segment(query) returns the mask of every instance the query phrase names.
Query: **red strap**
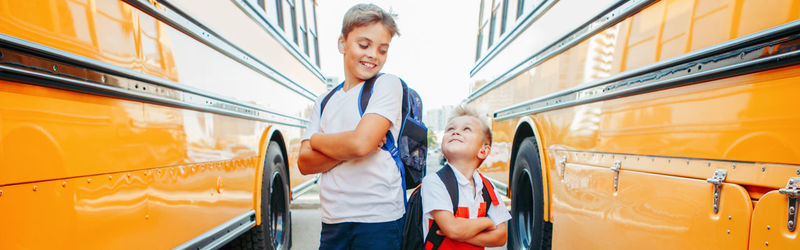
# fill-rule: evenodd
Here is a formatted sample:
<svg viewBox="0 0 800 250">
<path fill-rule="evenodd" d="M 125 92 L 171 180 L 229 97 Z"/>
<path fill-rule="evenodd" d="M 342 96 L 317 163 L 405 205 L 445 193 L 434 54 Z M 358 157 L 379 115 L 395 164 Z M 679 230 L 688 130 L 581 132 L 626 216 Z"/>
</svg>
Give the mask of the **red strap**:
<svg viewBox="0 0 800 250">
<path fill-rule="evenodd" d="M 485 178 L 480 172 L 479 175 L 481 178 L 485 187 L 486 187 L 489 192 L 492 202 L 493 205 L 499 205 L 499 201 L 496 196 L 495 193 L 494 189 L 492 185 L 487 178 Z"/>
<path fill-rule="evenodd" d="M 469 208 L 467 207 L 458 207 L 456 212 L 453 217 L 469 219 Z"/>
</svg>

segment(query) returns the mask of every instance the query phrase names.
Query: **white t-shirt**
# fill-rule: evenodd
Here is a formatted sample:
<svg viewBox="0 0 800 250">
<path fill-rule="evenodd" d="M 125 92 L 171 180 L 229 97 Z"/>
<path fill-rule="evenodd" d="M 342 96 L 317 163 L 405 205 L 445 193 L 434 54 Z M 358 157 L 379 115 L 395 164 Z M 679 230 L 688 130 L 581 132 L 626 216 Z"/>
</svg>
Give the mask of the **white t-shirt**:
<svg viewBox="0 0 800 250">
<path fill-rule="evenodd" d="M 401 176 L 396 164 L 390 154 L 384 150 L 378 150 L 363 158 L 345 161 L 320 176 L 320 198 L 322 222 L 329 224 L 347 222 L 384 222 L 397 220 L 404 215 L 404 205 Z M 320 104 L 327 93 L 319 97 L 312 111 L 309 125 L 306 129 L 303 140 L 309 140 L 314 133 L 319 132 L 329 134 L 355 130 L 361 118 L 359 111 L 359 101 L 361 90 L 364 86 L 363 82 L 347 91 L 340 89 L 330 97 L 320 119 Z M 397 138 L 401 123 L 402 86 L 398 77 L 388 74 L 383 74 L 375 81 L 372 94 L 364 114 L 373 113 L 386 118 L 392 123 L 390 129 L 393 136 Z"/>
<path fill-rule="evenodd" d="M 423 239 L 428 234 L 430 221 L 434 220 L 430 212 L 437 210 L 453 211 L 452 203 L 448 192 L 444 184 L 437 174 L 430 174 L 423 178 L 421 189 L 422 209 L 423 214 L 422 218 L 423 232 Z M 458 183 L 459 195 L 458 205 L 459 209 L 468 209 L 469 219 L 473 219 L 478 218 L 478 211 L 482 202 L 484 202 L 482 194 L 483 182 L 477 170 L 472 173 L 472 180 L 468 180 L 463 174 L 448 164 L 444 167 L 451 167 Z M 502 201 L 495 205 L 488 201 L 488 204 L 492 204 L 486 216 L 488 217 L 497 225 L 512 218 Z M 471 190 L 470 181 L 474 182 L 474 187 L 475 191 Z M 499 199 L 500 194 L 494 189 L 495 196 Z M 474 191 L 474 198 L 472 195 Z"/>
</svg>

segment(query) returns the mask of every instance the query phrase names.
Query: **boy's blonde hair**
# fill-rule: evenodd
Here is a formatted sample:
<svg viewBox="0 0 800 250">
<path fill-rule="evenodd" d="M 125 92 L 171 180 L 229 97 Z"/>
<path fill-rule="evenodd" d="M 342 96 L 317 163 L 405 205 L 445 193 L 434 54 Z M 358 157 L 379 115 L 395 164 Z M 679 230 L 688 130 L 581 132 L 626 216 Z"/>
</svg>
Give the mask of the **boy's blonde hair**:
<svg viewBox="0 0 800 250">
<path fill-rule="evenodd" d="M 345 14 L 342 27 L 342 37 L 347 38 L 347 35 L 355 28 L 368 25 L 378 21 L 386 27 L 392 36 L 400 35 L 398 28 L 392 15 L 374 4 L 360 3 L 362 4 L 357 4 L 349 9 Z"/>
<path fill-rule="evenodd" d="M 453 111 L 451 116 L 447 122 L 448 124 L 455 118 L 463 116 L 473 117 L 477 119 L 482 127 L 482 130 L 485 136 L 485 140 L 484 142 L 491 146 L 492 140 L 492 133 L 487 121 L 480 115 L 478 113 L 475 109 L 469 106 L 463 104 L 457 106 Z"/>
</svg>

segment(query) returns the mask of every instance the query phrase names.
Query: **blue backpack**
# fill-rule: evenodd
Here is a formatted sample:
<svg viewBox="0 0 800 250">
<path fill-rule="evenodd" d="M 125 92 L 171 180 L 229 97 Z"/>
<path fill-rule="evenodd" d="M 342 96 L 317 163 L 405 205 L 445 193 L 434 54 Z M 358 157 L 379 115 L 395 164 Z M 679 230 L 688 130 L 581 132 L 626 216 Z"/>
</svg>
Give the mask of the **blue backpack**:
<svg viewBox="0 0 800 250">
<path fill-rule="evenodd" d="M 391 154 L 402 176 L 404 196 L 404 200 L 406 196 L 406 189 L 413 188 L 419 186 L 426 170 L 427 142 L 427 129 L 422 120 L 422 102 L 417 92 L 407 86 L 405 82 L 401 79 L 403 92 L 402 111 L 401 115 L 402 119 L 398 140 L 395 140 L 390 130 L 386 133 L 386 143 L 381 147 Z M 359 103 L 360 101 L 359 112 L 362 117 L 370 99 L 375 81 L 384 73 L 380 73 L 375 76 L 365 81 L 360 94 Z M 337 91 L 342 88 L 343 82 L 328 93 L 321 102 L 320 115 L 321 116 L 326 104 L 332 95 Z"/>
</svg>

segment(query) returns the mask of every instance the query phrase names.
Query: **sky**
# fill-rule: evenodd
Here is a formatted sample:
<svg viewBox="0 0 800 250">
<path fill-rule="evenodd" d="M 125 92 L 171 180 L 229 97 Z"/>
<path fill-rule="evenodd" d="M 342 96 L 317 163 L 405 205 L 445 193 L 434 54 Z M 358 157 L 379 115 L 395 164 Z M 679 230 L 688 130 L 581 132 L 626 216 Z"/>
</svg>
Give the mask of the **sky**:
<svg viewBox="0 0 800 250">
<path fill-rule="evenodd" d="M 479 0 L 439 0 L 433 1 L 411 0 L 378 0 L 370 1 L 338 0 L 318 0 L 317 15 L 321 70 L 327 78 L 337 78 L 340 83 L 344 79 L 342 56 L 337 49 L 337 40 L 340 35 L 343 15 L 349 8 L 358 3 L 373 3 L 395 14 L 400 34 L 392 40 L 386 62 L 382 72 L 398 75 L 412 88 L 420 94 L 425 111 L 459 103 L 469 94 L 469 71 L 474 64 Z"/>
</svg>

